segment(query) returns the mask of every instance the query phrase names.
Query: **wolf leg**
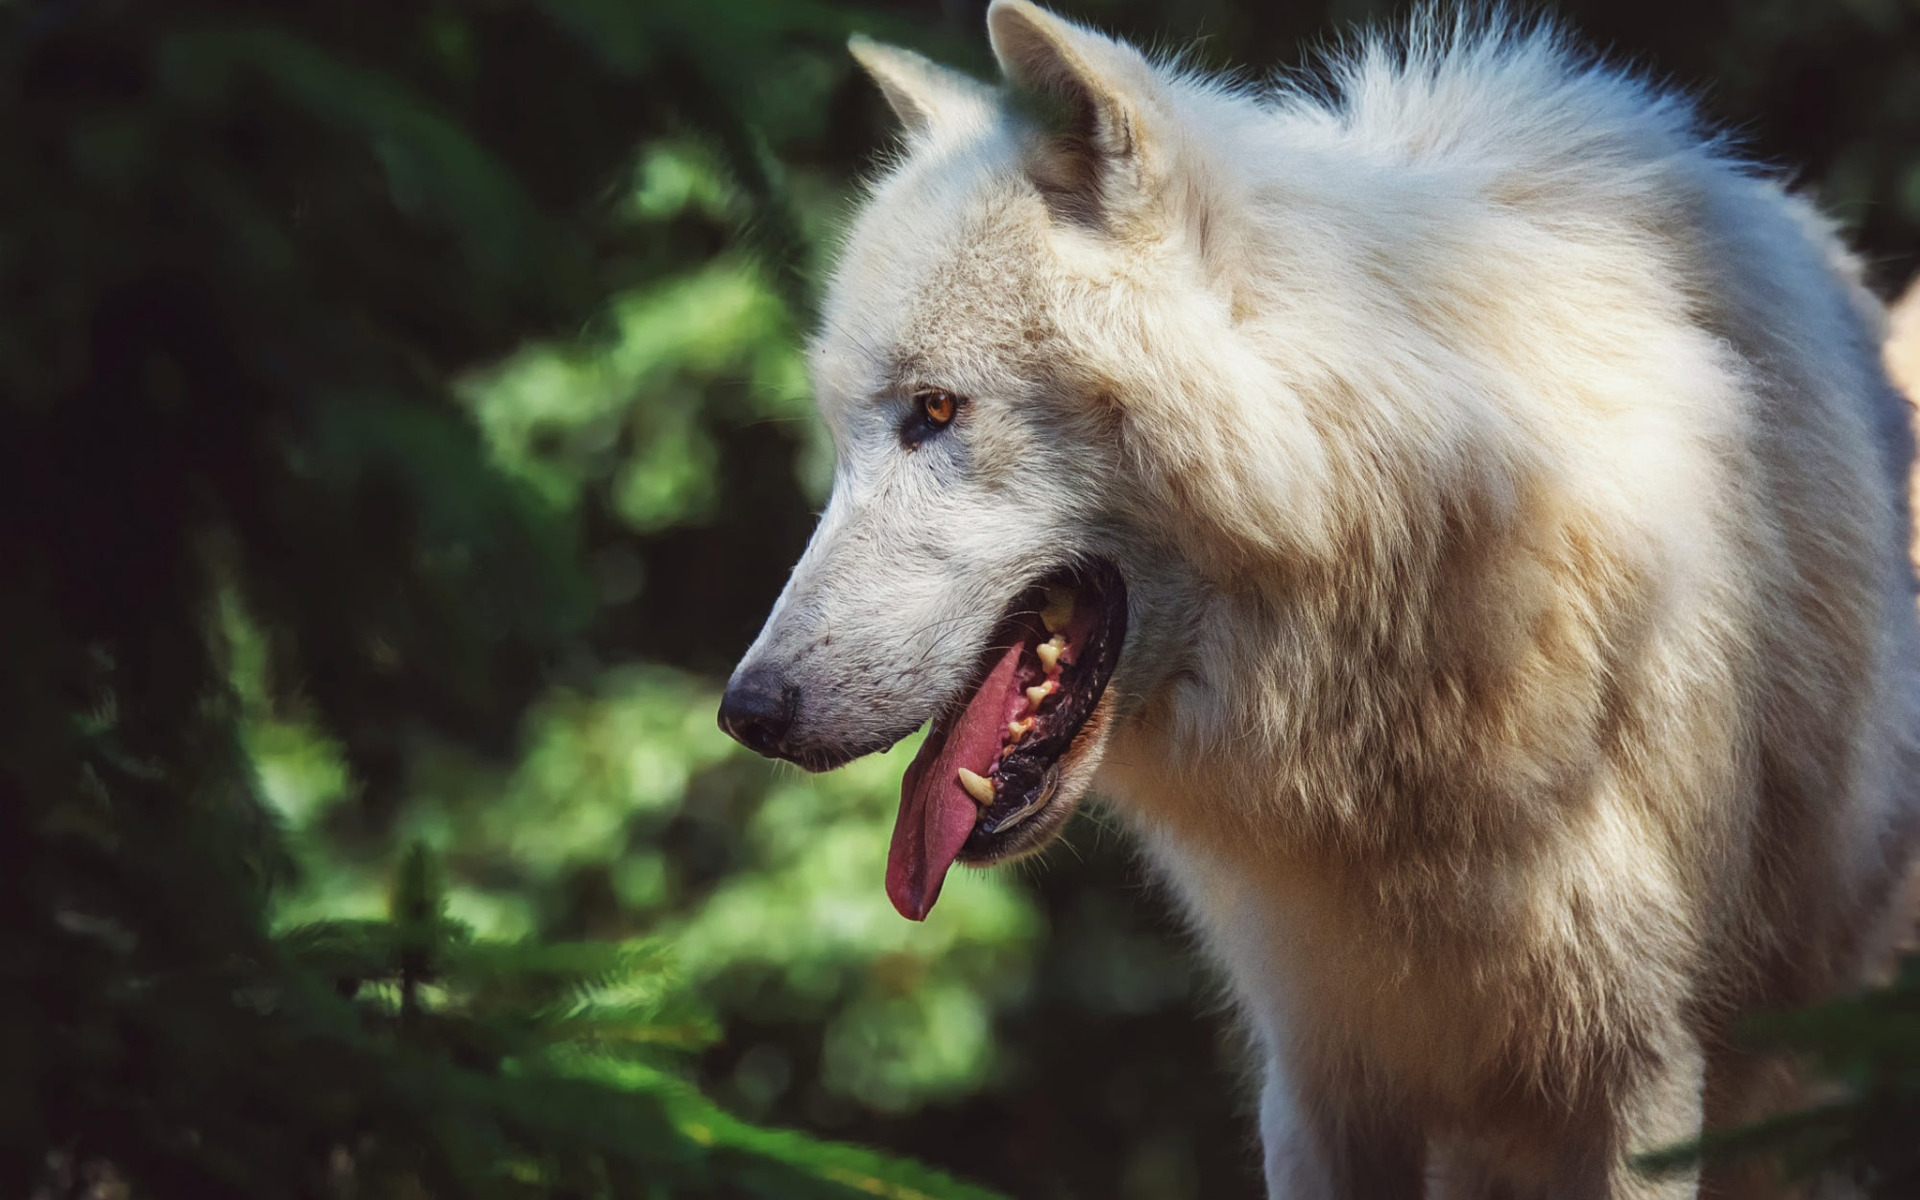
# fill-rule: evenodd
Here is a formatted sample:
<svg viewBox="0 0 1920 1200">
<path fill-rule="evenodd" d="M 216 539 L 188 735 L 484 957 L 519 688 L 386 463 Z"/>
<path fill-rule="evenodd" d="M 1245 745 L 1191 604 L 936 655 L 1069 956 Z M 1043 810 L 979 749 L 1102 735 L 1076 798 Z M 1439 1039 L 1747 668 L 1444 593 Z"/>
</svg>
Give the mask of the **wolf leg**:
<svg viewBox="0 0 1920 1200">
<path fill-rule="evenodd" d="M 1609 1114 L 1594 1123 L 1589 1136 L 1576 1138 L 1560 1153 L 1547 1194 L 1553 1200 L 1693 1200 L 1701 1191 L 1697 1169 L 1688 1168 L 1660 1174 L 1645 1173 L 1634 1164 L 1636 1157 L 1691 1141 L 1701 1134 L 1704 1111 L 1705 1059 L 1698 1042 L 1690 1034 L 1676 1034 L 1669 1040 L 1666 1052 L 1650 1064 L 1635 1084 L 1616 1097 Z"/>
<path fill-rule="evenodd" d="M 1428 1200 L 1539 1200 L 1537 1189 L 1520 1188 L 1497 1176 L 1484 1156 L 1458 1141 L 1431 1138 L 1428 1142 L 1424 1196 Z"/>
<path fill-rule="evenodd" d="M 1707 1130 L 1725 1132 L 1813 1105 L 1826 1097 L 1802 1075 L 1787 1056 L 1755 1054 L 1724 1046 L 1709 1056 L 1705 1108 Z M 1701 1189 L 1702 1200 L 1837 1200 L 1854 1194 L 1831 1184 L 1819 1188 L 1811 1183 L 1795 1184 L 1786 1177 L 1781 1163 L 1771 1156 L 1757 1155 L 1718 1165 L 1704 1174 Z"/>
<path fill-rule="evenodd" d="M 1354 1113 L 1302 1092 L 1293 1073 L 1283 1061 L 1270 1060 L 1262 1092 L 1260 1122 L 1269 1200 L 1419 1200 L 1422 1194 L 1422 1147 L 1419 1137 L 1377 1117 Z"/>
<path fill-rule="evenodd" d="M 1334 1200 L 1333 1175 L 1328 1156 L 1304 1113 L 1285 1065 L 1276 1061 L 1269 1064 L 1262 1090 L 1260 1108 L 1260 1130 L 1269 1200 Z"/>
</svg>

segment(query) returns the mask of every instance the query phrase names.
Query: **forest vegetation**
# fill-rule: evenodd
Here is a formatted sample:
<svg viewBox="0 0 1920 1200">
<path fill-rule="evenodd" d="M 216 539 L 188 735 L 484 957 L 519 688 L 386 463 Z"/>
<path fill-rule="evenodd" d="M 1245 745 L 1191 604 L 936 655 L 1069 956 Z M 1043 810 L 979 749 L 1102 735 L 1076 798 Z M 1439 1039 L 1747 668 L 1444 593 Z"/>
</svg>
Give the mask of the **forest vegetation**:
<svg viewBox="0 0 1920 1200">
<path fill-rule="evenodd" d="M 232 0 L 0 0 L 0 618 L 8 659 L 0 678 L 0 1192 L 12 1197 L 1015 1197 L 1150 1200 L 1257 1195 L 1257 1161 L 1230 1015 L 1114 826 L 1092 813 L 1041 864 L 957 877 L 924 927 L 896 918 L 880 885 L 905 748 L 817 778 L 754 759 L 714 727 L 718 690 L 805 540 L 831 464 L 811 416 L 800 347 L 839 220 L 891 135 L 882 107 L 843 50 L 855 30 L 988 74 L 979 0 L 860 5 L 814 0 L 396 0 L 277 6 Z M 1818 194 L 1864 249 L 1883 293 L 1920 268 L 1920 8 L 1910 0 L 1567 0 L 1559 9 L 1593 44 L 1699 93 L 1713 117 Z M 1860 1175 L 1883 1197 L 1920 1195 L 1920 972 L 1891 988 L 1814 1013 L 1768 1017 L 1753 1034 L 1807 1052 L 1838 1084 L 1832 1102 L 1734 1141 Z M 1211 64 L 1274 70 L 1389 6 L 1361 1 L 1089 0 L 1062 10 Z"/>
</svg>

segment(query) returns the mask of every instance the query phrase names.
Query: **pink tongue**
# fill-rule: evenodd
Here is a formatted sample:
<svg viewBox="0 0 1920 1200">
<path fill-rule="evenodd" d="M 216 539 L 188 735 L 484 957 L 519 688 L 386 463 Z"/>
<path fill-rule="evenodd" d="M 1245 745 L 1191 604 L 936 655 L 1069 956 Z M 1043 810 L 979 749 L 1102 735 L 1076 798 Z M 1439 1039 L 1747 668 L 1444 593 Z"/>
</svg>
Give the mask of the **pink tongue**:
<svg viewBox="0 0 1920 1200">
<path fill-rule="evenodd" d="M 886 882 L 888 895 L 898 912 L 912 920 L 923 920 L 936 902 L 946 873 L 971 832 L 981 809 L 958 782 L 957 771 L 963 766 L 985 776 L 1002 743 L 1008 703 L 1021 657 L 1021 645 L 1018 641 L 1002 655 L 961 714 L 949 727 L 933 729 L 903 778 L 902 797 L 890 848 Z"/>
</svg>

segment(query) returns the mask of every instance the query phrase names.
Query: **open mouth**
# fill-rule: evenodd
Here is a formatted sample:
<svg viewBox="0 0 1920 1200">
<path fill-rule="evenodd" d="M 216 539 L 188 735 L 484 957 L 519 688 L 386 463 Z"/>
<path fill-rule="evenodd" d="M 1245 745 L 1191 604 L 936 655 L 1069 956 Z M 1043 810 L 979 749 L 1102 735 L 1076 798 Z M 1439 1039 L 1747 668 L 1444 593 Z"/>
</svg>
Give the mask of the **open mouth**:
<svg viewBox="0 0 1920 1200">
<path fill-rule="evenodd" d="M 903 781 L 902 798 L 889 856 L 887 891 L 898 912 L 919 921 L 931 910 L 953 860 L 982 865 L 1038 848 L 1062 825 L 1072 805 L 1061 800 L 1061 782 L 1099 739 L 1101 701 L 1124 642 L 1127 609 L 1124 580 L 1110 562 L 1098 561 L 1049 573 L 1017 595 L 995 628 L 961 708 L 937 716 Z"/>
</svg>

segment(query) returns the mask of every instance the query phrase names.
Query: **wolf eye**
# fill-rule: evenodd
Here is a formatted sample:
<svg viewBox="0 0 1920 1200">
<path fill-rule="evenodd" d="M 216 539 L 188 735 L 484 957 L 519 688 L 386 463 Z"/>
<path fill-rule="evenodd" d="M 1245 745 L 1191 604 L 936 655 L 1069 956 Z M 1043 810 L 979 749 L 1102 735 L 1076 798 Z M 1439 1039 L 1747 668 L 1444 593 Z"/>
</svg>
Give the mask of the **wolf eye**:
<svg viewBox="0 0 1920 1200">
<path fill-rule="evenodd" d="M 945 390 L 934 389 L 918 393 L 916 397 L 922 417 L 934 428 L 943 428 L 953 420 L 959 405 L 959 398 Z"/>
<path fill-rule="evenodd" d="M 966 403 L 965 398 L 945 389 L 927 388 L 913 393 L 915 409 L 901 428 L 902 445 L 909 450 L 917 448 L 921 441 L 937 433 L 952 423 L 962 406 Z"/>
</svg>

